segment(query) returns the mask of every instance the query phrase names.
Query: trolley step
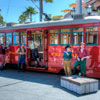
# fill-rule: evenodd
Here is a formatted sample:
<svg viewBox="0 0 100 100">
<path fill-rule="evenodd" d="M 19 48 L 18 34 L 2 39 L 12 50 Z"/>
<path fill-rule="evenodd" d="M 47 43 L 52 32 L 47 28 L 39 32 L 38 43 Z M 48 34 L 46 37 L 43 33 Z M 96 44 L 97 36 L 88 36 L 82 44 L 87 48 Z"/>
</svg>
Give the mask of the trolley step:
<svg viewBox="0 0 100 100">
<path fill-rule="evenodd" d="M 30 65 L 30 67 L 39 68 L 48 69 L 48 66 L 42 65 Z"/>
</svg>

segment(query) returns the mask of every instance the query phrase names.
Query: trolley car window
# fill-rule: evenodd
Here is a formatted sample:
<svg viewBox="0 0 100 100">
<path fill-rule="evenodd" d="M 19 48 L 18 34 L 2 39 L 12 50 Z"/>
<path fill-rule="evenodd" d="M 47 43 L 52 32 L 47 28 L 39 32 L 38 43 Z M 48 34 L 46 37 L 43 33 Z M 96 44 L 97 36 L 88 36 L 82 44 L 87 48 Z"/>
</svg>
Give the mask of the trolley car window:
<svg viewBox="0 0 100 100">
<path fill-rule="evenodd" d="M 25 46 L 26 44 L 26 32 L 21 32 L 21 44 L 22 42 Z"/>
<path fill-rule="evenodd" d="M 59 30 L 57 29 L 52 29 L 54 30 L 49 30 L 49 41 L 50 43 L 48 44 L 53 45 L 58 45 L 58 36 Z"/>
<path fill-rule="evenodd" d="M 61 45 L 71 44 L 70 43 L 70 29 L 61 29 L 61 34 L 60 32 L 61 36 L 61 41 L 60 39 Z"/>
<path fill-rule="evenodd" d="M 73 45 L 80 45 L 80 42 L 84 42 L 84 29 L 82 28 L 73 28 L 73 35 L 72 33 L 73 37 L 72 41 Z"/>
<path fill-rule="evenodd" d="M 43 51 L 43 39 L 42 41 L 43 37 L 43 32 L 41 31 L 33 31 L 31 37 L 32 41 L 37 43 L 38 45 L 38 51 Z"/>
<path fill-rule="evenodd" d="M 19 43 L 19 32 L 13 32 L 13 45 L 18 45 Z"/>
<path fill-rule="evenodd" d="M 98 27 L 86 27 L 86 44 L 89 45 L 98 45 Z"/>
<path fill-rule="evenodd" d="M 0 44 L 3 44 L 4 45 L 5 38 L 5 34 L 4 33 L 0 33 Z"/>
<path fill-rule="evenodd" d="M 11 45 L 12 41 L 12 33 L 10 32 L 8 33 L 6 33 L 6 45 Z"/>
<path fill-rule="evenodd" d="M 37 41 L 40 45 L 43 45 L 42 40 L 43 36 L 42 38 L 42 31 L 36 31 L 32 32 L 32 35 L 31 36 L 33 41 Z"/>
</svg>

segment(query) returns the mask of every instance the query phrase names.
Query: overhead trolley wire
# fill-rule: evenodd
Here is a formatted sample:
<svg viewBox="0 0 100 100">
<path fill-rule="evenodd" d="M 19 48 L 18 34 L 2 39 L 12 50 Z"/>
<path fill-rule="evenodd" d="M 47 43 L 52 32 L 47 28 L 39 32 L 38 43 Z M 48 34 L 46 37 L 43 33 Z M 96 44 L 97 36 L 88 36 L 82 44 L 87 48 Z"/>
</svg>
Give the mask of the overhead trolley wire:
<svg viewBox="0 0 100 100">
<path fill-rule="evenodd" d="M 31 0 L 34 4 L 36 7 L 36 9 L 37 7 L 40 12 L 40 8 L 36 5 L 35 1 L 37 0 Z"/>
<path fill-rule="evenodd" d="M 8 4 L 7 13 L 5 21 L 7 22 L 8 12 L 9 14 L 10 2 L 12 0 L 9 0 Z"/>
</svg>

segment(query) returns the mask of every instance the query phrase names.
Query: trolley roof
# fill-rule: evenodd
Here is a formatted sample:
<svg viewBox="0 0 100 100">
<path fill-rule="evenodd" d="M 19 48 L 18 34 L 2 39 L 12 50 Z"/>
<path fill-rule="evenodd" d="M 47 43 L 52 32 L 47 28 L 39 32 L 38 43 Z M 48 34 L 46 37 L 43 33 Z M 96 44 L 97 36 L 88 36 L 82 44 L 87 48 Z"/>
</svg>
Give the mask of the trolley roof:
<svg viewBox="0 0 100 100">
<path fill-rule="evenodd" d="M 19 29 L 32 28 L 42 27 L 53 26 L 66 25 L 80 24 L 89 23 L 95 23 L 100 22 L 100 16 L 89 16 L 87 17 L 83 18 L 85 19 L 77 19 L 75 20 L 71 18 L 69 19 L 64 19 L 53 21 L 48 21 L 36 23 L 32 23 L 24 24 L 18 24 L 11 26 L 6 26 L 0 27 L 0 30 L 4 30 L 15 29 Z"/>
</svg>

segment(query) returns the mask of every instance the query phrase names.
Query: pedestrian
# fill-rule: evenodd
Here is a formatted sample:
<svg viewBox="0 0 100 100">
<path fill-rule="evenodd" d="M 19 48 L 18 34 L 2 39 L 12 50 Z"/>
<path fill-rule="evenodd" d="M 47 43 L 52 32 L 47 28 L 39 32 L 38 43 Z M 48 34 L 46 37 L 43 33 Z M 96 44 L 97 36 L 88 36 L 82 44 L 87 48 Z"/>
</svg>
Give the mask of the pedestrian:
<svg viewBox="0 0 100 100">
<path fill-rule="evenodd" d="M 85 43 L 81 42 L 79 50 L 77 55 L 77 59 L 74 64 L 73 67 L 73 74 L 77 73 L 76 72 L 77 65 L 78 67 L 80 64 L 80 73 L 78 73 L 84 76 L 85 76 L 86 72 L 86 59 L 91 58 L 89 56 L 89 52 L 88 51 L 85 47 Z"/>
<path fill-rule="evenodd" d="M 0 69 L 3 69 L 4 67 L 5 61 L 3 53 L 3 48 L 1 44 L 0 45 Z"/>
<path fill-rule="evenodd" d="M 25 61 L 25 57 L 26 51 L 23 43 L 19 46 L 21 47 L 17 49 L 16 54 L 17 52 L 19 56 L 18 63 L 18 70 L 19 72 L 22 68 L 22 71 L 25 71 L 26 66 Z M 22 67 L 21 69 L 21 65 L 22 63 Z"/>
<path fill-rule="evenodd" d="M 70 46 L 66 46 L 65 49 L 63 57 L 64 61 L 64 67 L 65 75 L 71 75 L 72 74 L 71 67 L 71 63 L 72 53 L 70 48 L 72 48 Z"/>
</svg>

